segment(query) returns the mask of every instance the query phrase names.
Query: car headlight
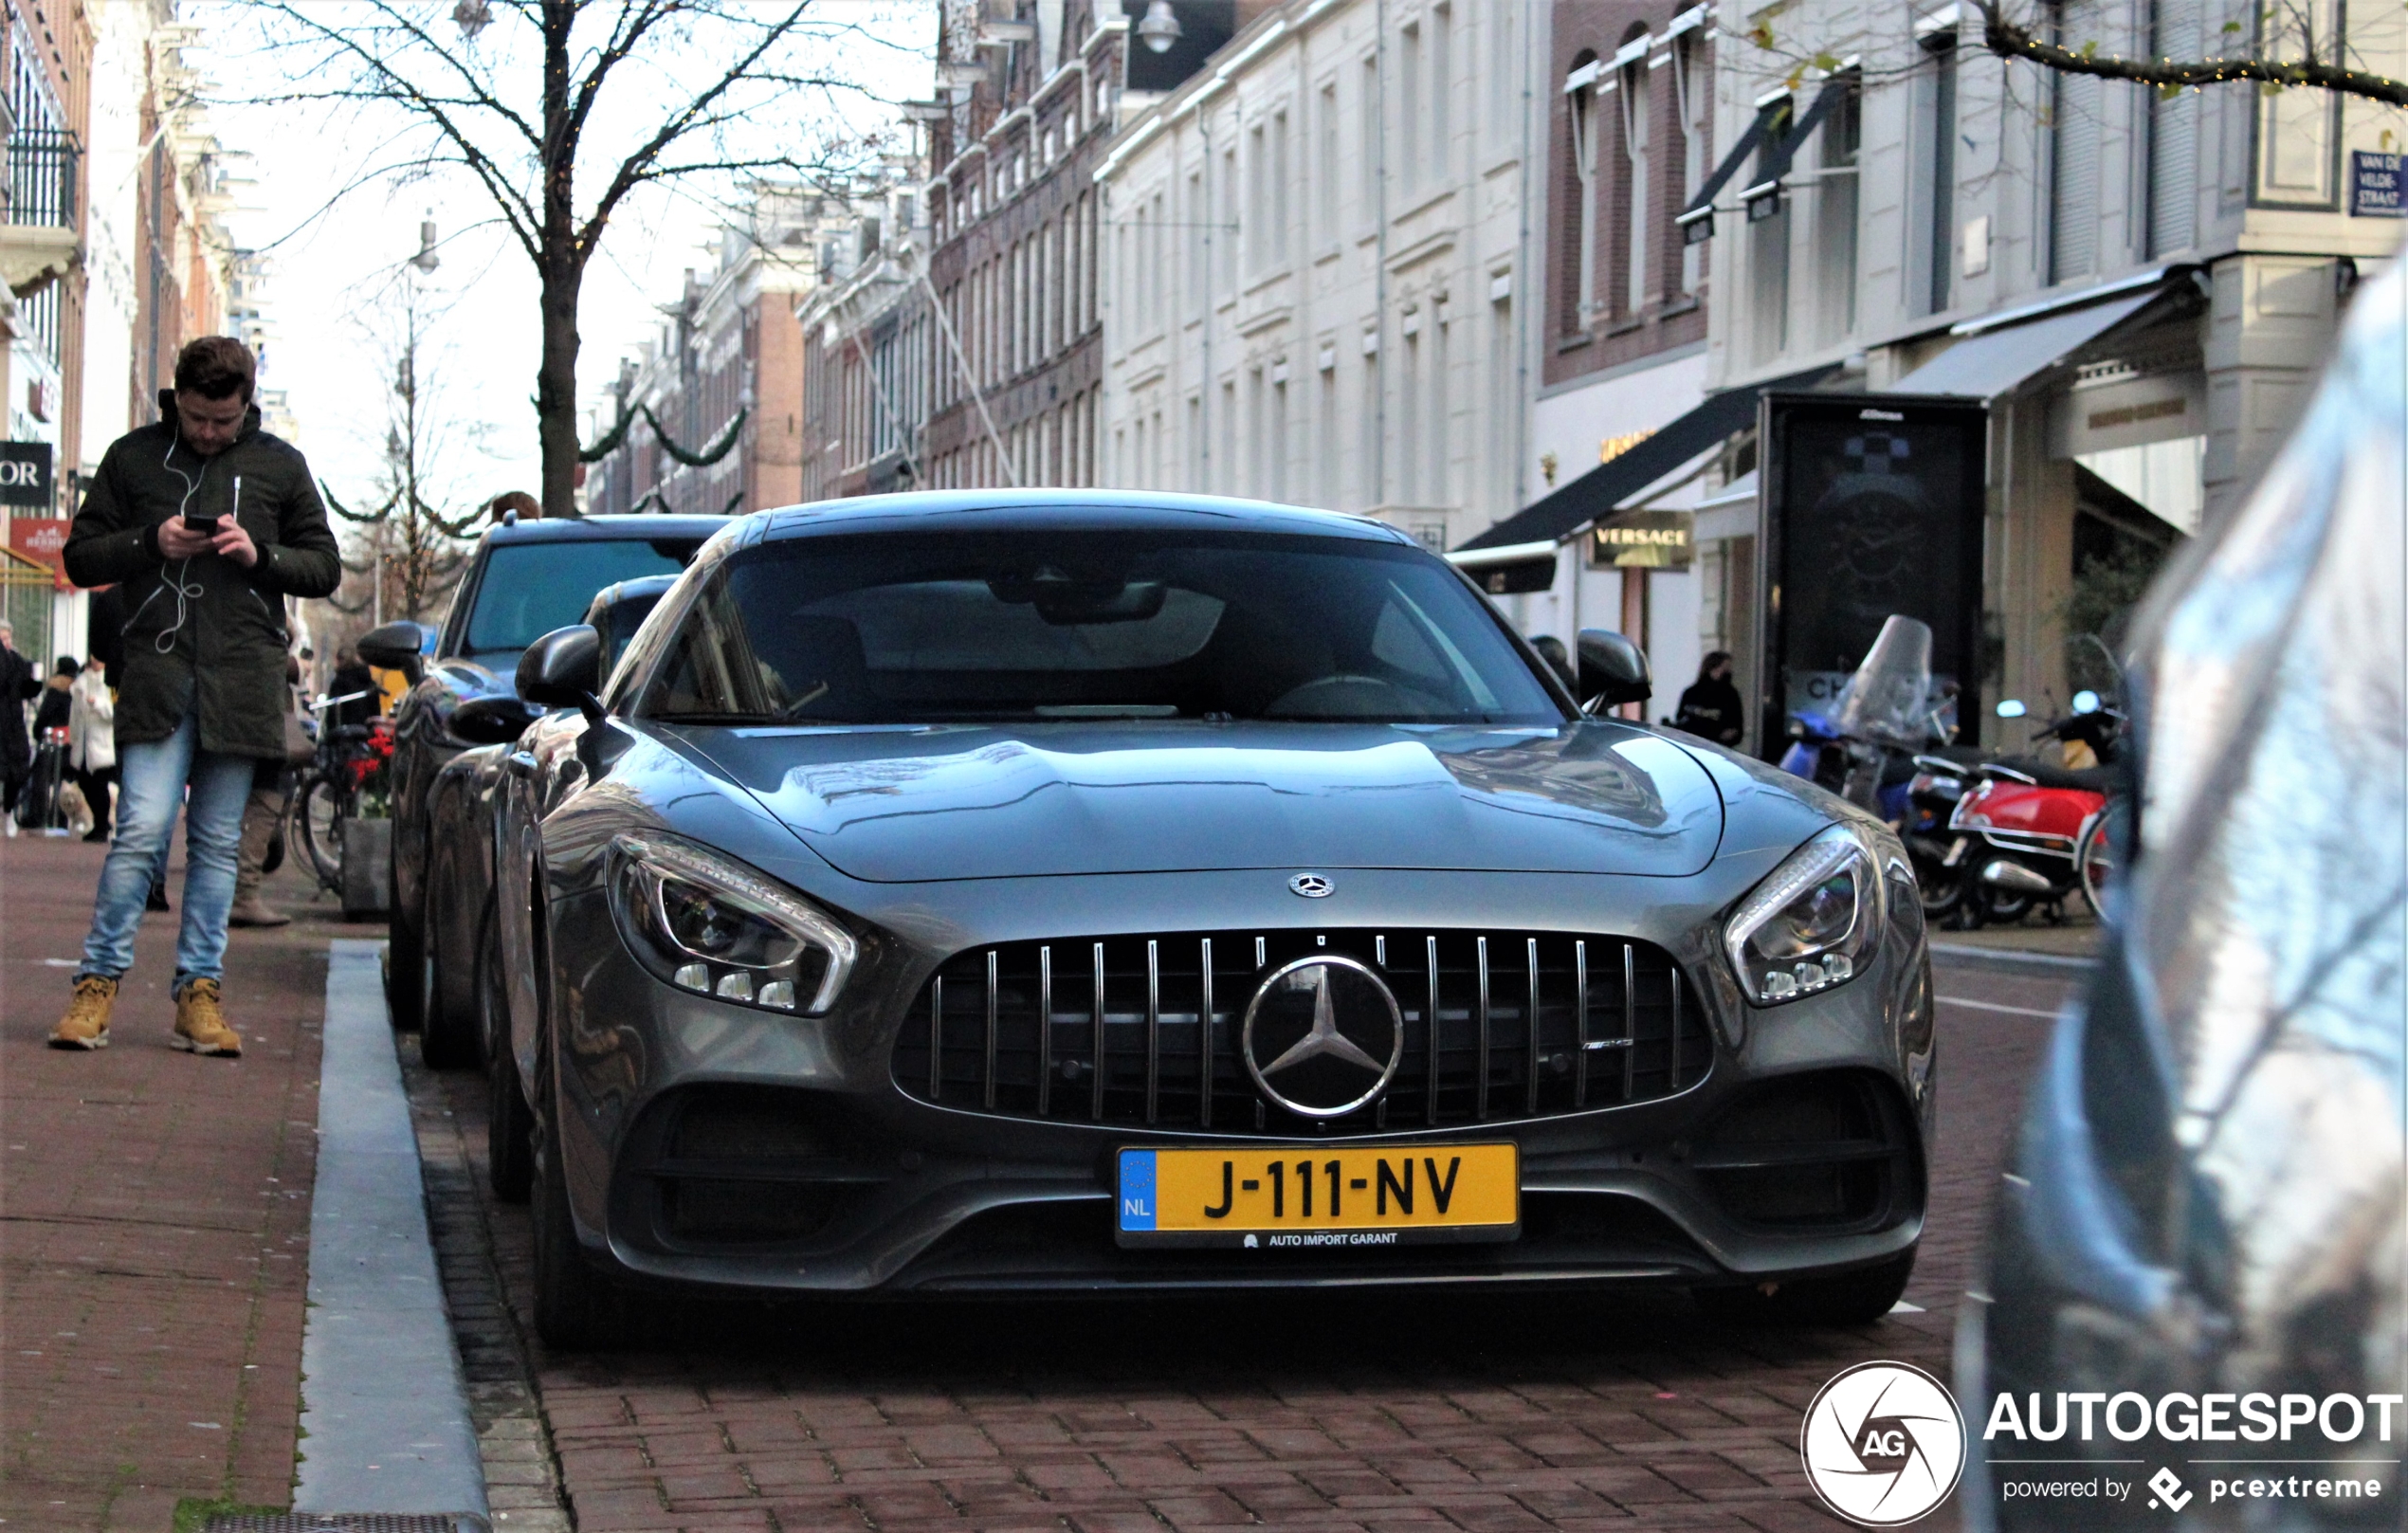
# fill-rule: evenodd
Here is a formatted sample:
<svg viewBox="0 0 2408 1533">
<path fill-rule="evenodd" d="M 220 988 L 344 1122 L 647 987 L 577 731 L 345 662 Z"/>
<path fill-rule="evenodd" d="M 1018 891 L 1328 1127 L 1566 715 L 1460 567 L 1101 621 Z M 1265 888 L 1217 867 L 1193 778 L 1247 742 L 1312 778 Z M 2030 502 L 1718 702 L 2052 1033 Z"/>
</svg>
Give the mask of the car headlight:
<svg viewBox="0 0 2408 1533">
<path fill-rule="evenodd" d="M 619 835 L 612 843 L 611 892 L 614 916 L 630 947 L 658 976 L 683 989 L 776 1012 L 820 1014 L 831 1008 L 858 955 L 857 940 L 839 923 L 794 893 L 745 867 L 684 842 L 659 835 Z"/>
<path fill-rule="evenodd" d="M 1831 989 L 1853 976 L 1880 937 L 1882 898 L 1876 850 L 1852 827 L 1835 824 L 1797 849 L 1740 903 L 1726 922 L 1724 940 L 1729 958 L 1748 996 L 1759 1005 L 1775 1005 Z"/>
</svg>

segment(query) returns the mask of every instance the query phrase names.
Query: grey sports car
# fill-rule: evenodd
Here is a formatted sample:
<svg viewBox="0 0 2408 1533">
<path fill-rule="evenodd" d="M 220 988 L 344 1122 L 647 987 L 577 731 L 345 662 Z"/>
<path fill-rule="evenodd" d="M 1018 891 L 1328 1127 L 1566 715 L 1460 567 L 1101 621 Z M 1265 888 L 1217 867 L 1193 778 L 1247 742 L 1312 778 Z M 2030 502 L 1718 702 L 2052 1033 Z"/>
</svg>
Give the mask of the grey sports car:
<svg viewBox="0 0 2408 1533">
<path fill-rule="evenodd" d="M 1208 498 L 1048 490 L 894 496 L 753 515 L 711 539 L 604 681 L 592 629 L 556 630 L 521 660 L 520 695 L 554 707 L 510 757 L 496 877 L 511 1048 L 496 1051 L 505 1132 L 534 1146 L 538 1328 L 554 1346 L 609 1344 L 630 1320 L 630 1295 L 659 1285 L 880 1296 L 1406 1283 L 1676 1284 L 1728 1310 L 1812 1322 L 1870 1319 L 1897 1301 L 1924 1223 L 1934 1063 L 1928 954 L 1907 858 L 1888 829 L 1812 786 L 1685 736 L 1603 716 L 1647 692 L 1644 657 L 1614 634 L 1583 635 L 1577 697 L 1462 576 L 1389 526 L 1347 516 Z"/>
</svg>

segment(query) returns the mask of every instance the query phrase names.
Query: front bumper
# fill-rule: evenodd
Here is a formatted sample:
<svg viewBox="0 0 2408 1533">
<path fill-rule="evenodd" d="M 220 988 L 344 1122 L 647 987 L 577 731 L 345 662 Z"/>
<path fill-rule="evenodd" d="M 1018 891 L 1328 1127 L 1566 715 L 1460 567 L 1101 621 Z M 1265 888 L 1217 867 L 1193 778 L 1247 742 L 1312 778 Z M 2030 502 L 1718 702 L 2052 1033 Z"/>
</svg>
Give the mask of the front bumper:
<svg viewBox="0 0 2408 1533">
<path fill-rule="evenodd" d="M 1923 1229 L 1931 1059 L 1928 970 L 1919 932 L 1890 934 L 1874 964 L 1838 990 L 1772 1011 L 1715 1016 L 1713 1059 L 1702 1077 L 1669 1098 L 1546 1117 L 1345 1137 L 1349 1143 L 1433 1145 L 1513 1140 L 1522 1154 L 1520 1237 L 1505 1243 L 1291 1250 L 1132 1250 L 1114 1242 L 1115 1153 L 1124 1147 L 1324 1145 L 1328 1140 L 1006 1118 L 912 1099 L 893 1079 L 893 1044 L 921 984 L 959 941 L 873 943 L 840 1009 L 825 1019 L 774 1016 L 661 985 L 628 954 L 599 896 L 576 895 L 551 905 L 560 1143 L 579 1233 L 591 1255 L 629 1277 L 741 1290 L 884 1295 L 1436 1283 L 1716 1284 L 1768 1281 L 1873 1265 L 1912 1247 Z M 1668 942 L 1692 971 L 1710 960 Z"/>
</svg>

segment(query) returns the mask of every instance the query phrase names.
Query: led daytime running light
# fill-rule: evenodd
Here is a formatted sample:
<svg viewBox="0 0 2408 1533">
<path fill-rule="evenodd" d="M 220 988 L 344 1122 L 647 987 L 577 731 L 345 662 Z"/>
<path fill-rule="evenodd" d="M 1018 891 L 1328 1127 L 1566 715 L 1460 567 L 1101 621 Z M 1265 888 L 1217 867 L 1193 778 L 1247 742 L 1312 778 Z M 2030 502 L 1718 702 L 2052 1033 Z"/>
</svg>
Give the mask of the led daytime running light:
<svg viewBox="0 0 2408 1533">
<path fill-rule="evenodd" d="M 736 864 L 669 839 L 621 834 L 613 839 L 612 849 L 624 862 L 618 880 L 629 897 L 624 914 L 647 929 L 640 935 L 677 958 L 669 978 L 682 988 L 785 1012 L 796 1012 L 794 981 L 774 977 L 757 986 L 749 967 L 717 958 L 706 963 L 688 960 L 704 958 L 679 941 L 665 900 L 664 880 L 672 880 L 741 902 L 755 917 L 781 929 L 802 948 L 825 955 L 828 963 L 815 991 L 800 1011 L 809 1014 L 823 1014 L 834 1004 L 859 954 L 856 940 L 842 925 L 785 888 Z"/>
<path fill-rule="evenodd" d="M 1744 992 L 1759 1005 L 1772 1005 L 1823 992 L 1853 978 L 1880 930 L 1882 889 L 1873 850 L 1847 825 L 1835 825 L 1820 833 L 1784 862 L 1739 904 L 1724 927 L 1726 955 Z M 1848 927 L 1816 945 L 1784 955 L 1750 951 L 1758 936 L 1820 885 L 1844 871 L 1851 875 L 1854 903 Z"/>
</svg>

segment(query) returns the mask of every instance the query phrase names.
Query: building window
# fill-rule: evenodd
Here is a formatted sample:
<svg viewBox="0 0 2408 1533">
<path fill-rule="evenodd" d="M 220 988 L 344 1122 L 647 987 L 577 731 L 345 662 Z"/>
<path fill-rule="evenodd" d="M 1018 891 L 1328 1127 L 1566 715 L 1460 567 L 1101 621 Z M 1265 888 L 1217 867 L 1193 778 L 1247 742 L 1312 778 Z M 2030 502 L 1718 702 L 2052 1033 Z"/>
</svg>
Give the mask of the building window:
<svg viewBox="0 0 2408 1533">
<path fill-rule="evenodd" d="M 1650 141 L 1651 126 L 1651 81 L 1645 56 L 1646 31 L 1640 27 L 1628 42 L 1641 45 L 1638 56 L 1619 69 L 1618 91 L 1627 188 L 1624 220 L 1626 275 L 1624 300 L 1625 312 L 1636 316 L 1649 304 L 1648 258 L 1650 244 Z"/>
<path fill-rule="evenodd" d="M 1452 14 L 1449 7 L 1437 6 L 1430 13 L 1428 75 L 1428 181 L 1433 186 L 1443 186 L 1449 178 L 1451 134 L 1450 111 L 1451 88 Z"/>
<path fill-rule="evenodd" d="M 1236 436 L 1238 407 L 1236 379 L 1232 377 L 1223 382 L 1220 392 L 1218 463 L 1213 473 L 1211 490 L 1231 495 L 1242 494 Z"/>
<path fill-rule="evenodd" d="M 1946 311 L 1951 301 L 1955 235 L 1954 200 L 1956 174 L 1954 156 L 1958 135 L 1958 34 L 1952 11 L 1949 23 L 1918 39 L 1929 61 L 1924 82 L 1924 120 L 1917 146 L 1927 213 L 1923 225 L 1927 246 L 1922 255 L 1926 277 L 1926 313 Z M 2096 152 L 2086 156 L 2095 176 Z M 2070 79 L 2096 79 L 2059 75 L 2060 85 Z M 2087 224 L 2095 238 L 2095 215 Z M 2088 114 L 2095 131 L 2096 114 Z"/>
<path fill-rule="evenodd" d="M 2197 90 L 2184 90 L 2170 96 L 2149 93 L 2148 254 L 2153 259 L 2186 249 L 2196 244 L 2198 136 L 2201 97 Z M 2152 56 L 2193 60 L 2204 54 L 2200 0 L 2156 0 L 2151 14 Z"/>
<path fill-rule="evenodd" d="M 1203 170 L 1193 170 L 1186 178 L 1184 220 L 1187 228 L 1185 287 L 1191 316 L 1200 320 L 1210 313 L 1210 211 L 1207 202 Z"/>
<path fill-rule="evenodd" d="M 1270 400 L 1269 479 L 1269 498 L 1284 502 L 1288 499 L 1288 409 L 1289 392 L 1283 363 L 1274 371 Z"/>
<path fill-rule="evenodd" d="M 1359 175 L 1360 222 L 1370 222 L 1377 216 L 1379 204 L 1380 143 L 1381 145 L 1379 61 L 1377 56 L 1367 56 L 1361 60 L 1361 82 L 1358 101 L 1359 134 L 1357 155 Z"/>
<path fill-rule="evenodd" d="M 1424 119 L 1423 61 L 1423 34 L 1418 23 L 1407 25 L 1400 32 L 1398 53 L 1398 96 L 1399 119 L 1396 141 L 1407 186 L 1416 186 L 1423 177 L 1423 156 L 1427 124 Z"/>
<path fill-rule="evenodd" d="M 1322 86 L 1318 94 L 1319 115 L 1314 184 L 1308 200 L 1318 210 L 1316 220 L 1322 245 L 1335 245 L 1340 237 L 1340 132 L 1338 87 L 1334 81 Z"/>
<path fill-rule="evenodd" d="M 1702 29 L 1693 28 L 1673 38 L 1670 67 L 1674 82 L 1676 113 L 1683 137 L 1680 202 L 1686 208 L 1707 173 L 1712 100 L 1710 83 L 1704 59 L 1706 46 Z M 1681 292 L 1688 296 L 1699 292 L 1703 282 L 1706 243 L 1689 244 L 1684 241 L 1681 246 Z"/>
<path fill-rule="evenodd" d="M 1336 367 L 1332 365 L 1319 370 L 1319 407 L 1320 441 L 1312 455 L 1318 469 L 1317 492 L 1321 505 L 1334 509 L 1339 504 L 1338 468 L 1341 455 L 1334 447 L 1339 439 L 1338 383 Z"/>
<path fill-rule="evenodd" d="M 1845 89 L 1846 94 L 1826 117 L 1819 132 L 1819 175 L 1815 193 L 1816 268 L 1820 289 L 1816 301 L 1817 340 L 1822 344 L 1833 344 L 1854 331 L 1857 277 L 1858 159 L 1861 138 L 1861 95 L 1855 77 L 1837 77 L 1826 82 L 1824 89 Z"/>
<path fill-rule="evenodd" d="M 1267 126 L 1258 122 L 1250 129 L 1246 168 L 1248 178 L 1244 233 L 1248 236 L 1248 269 L 1257 275 L 1267 269 L 1271 260 L 1272 243 L 1268 206 L 1270 195 L 1269 161 Z"/>
<path fill-rule="evenodd" d="M 1386 494 L 1382 477 L 1382 395 L 1384 385 L 1376 343 L 1364 353 L 1357 409 L 1359 439 L 1359 495 L 1363 507 L 1369 509 L 1380 503 Z"/>
<path fill-rule="evenodd" d="M 1222 152 L 1222 197 L 1216 214 L 1220 251 L 1219 277 L 1222 295 L 1233 298 L 1238 286 L 1237 250 L 1240 194 L 1238 157 L 1234 147 Z"/>
<path fill-rule="evenodd" d="M 1272 117 L 1269 133 L 1271 159 L 1266 223 L 1268 227 L 1272 264 L 1283 266 L 1289 259 L 1289 211 L 1296 190 L 1291 181 L 1289 119 L 1284 110 Z"/>
<path fill-rule="evenodd" d="M 1761 364 L 1778 358 L 1788 347 L 1791 225 L 1787 198 L 1777 195 L 1750 211 L 1746 224 L 1750 324 L 1753 360 Z M 1766 179 L 1778 157 L 1778 143 L 1769 136 L 1759 151 L 1751 183 Z M 1795 103 L 1782 126 L 1795 121 Z M 1759 216 L 1760 210 L 1769 207 L 1770 211 Z"/>
<path fill-rule="evenodd" d="M 1498 292 L 1490 305 L 1490 337 L 1487 398 L 1500 403 L 1519 398 L 1512 300 L 1509 274 L 1499 274 L 1503 281 L 1492 283 L 1492 292 Z M 1491 430 L 1486 434 L 1491 457 L 1489 476 L 1495 506 L 1502 511 L 1515 508 L 1513 476 L 1518 446 L 1505 430 Z"/>
<path fill-rule="evenodd" d="M 1596 110 L 1592 84 L 1597 69 L 1595 54 L 1585 51 L 1578 59 L 1565 87 L 1574 217 L 1567 222 L 1574 241 L 1574 307 L 1563 327 L 1568 332 L 1580 330 L 1596 308 L 1596 251 L 1597 212 Z"/>
<path fill-rule="evenodd" d="M 1499 4 L 1488 8 L 1492 42 L 1489 74 L 1491 93 L 1489 115 L 1501 149 L 1511 154 L 1519 149 L 1516 134 L 1521 98 L 1523 61 L 1519 56 L 1515 23 L 1522 8 L 1514 4 Z"/>
<path fill-rule="evenodd" d="M 2257 114 L 2253 199 L 2257 204 L 2321 210 L 2338 208 L 2338 146 L 2343 98 L 2337 93 L 2302 88 L 2254 94 Z M 2344 63 L 2340 0 L 2296 0 L 2290 5 L 2262 8 L 2258 20 L 2258 56 L 2288 63 Z"/>
<path fill-rule="evenodd" d="M 2102 116 L 2107 102 L 2105 82 L 2098 77 L 2060 74 L 2053 76 L 2050 266 L 2049 280 L 2053 283 L 2089 275 L 2098 269 L 2101 202 Z M 2090 43 L 2104 44 L 2104 11 L 2099 0 L 2074 0 L 2058 10 L 2057 36 L 2077 49 Z M 1945 306 L 1935 285 L 1934 311 Z"/>
</svg>

